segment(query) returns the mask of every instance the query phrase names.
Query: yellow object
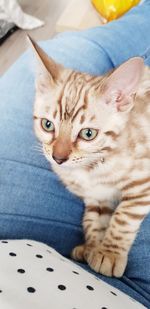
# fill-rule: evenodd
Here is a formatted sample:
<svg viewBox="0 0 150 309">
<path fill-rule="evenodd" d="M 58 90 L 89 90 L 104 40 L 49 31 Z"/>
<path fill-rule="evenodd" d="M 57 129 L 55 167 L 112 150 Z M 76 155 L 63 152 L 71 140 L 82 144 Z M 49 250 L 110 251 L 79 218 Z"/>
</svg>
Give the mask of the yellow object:
<svg viewBox="0 0 150 309">
<path fill-rule="evenodd" d="M 140 2 L 140 0 L 92 0 L 92 2 L 98 12 L 108 21 L 110 21 L 116 19 L 122 15 Z"/>
</svg>

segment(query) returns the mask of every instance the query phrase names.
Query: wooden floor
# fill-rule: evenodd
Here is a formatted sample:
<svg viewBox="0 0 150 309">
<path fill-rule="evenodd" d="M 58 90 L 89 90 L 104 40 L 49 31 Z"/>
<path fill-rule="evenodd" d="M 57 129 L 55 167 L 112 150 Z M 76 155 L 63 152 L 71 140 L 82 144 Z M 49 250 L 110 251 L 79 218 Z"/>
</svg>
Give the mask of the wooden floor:
<svg viewBox="0 0 150 309">
<path fill-rule="evenodd" d="M 33 15 L 45 21 L 45 25 L 43 27 L 27 32 L 36 40 L 44 40 L 48 39 L 54 35 L 55 31 L 55 26 L 58 19 L 62 12 L 69 2 L 69 0 L 20 0 L 21 5 L 24 11 L 25 12 Z M 0 76 L 2 76 L 8 69 L 25 50 L 28 47 L 25 35 L 26 32 L 22 30 L 18 30 L 7 39 L 0 47 Z"/>
</svg>

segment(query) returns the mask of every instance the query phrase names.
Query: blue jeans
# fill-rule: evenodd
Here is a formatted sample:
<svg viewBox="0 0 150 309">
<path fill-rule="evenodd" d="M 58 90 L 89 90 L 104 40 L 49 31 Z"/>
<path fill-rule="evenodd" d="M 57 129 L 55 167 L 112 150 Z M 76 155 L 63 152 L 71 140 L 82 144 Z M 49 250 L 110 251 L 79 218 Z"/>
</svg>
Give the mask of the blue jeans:
<svg viewBox="0 0 150 309">
<path fill-rule="evenodd" d="M 66 190 L 57 177 L 51 170 L 49 164 L 41 154 L 34 149 L 37 144 L 32 128 L 32 105 L 34 98 L 34 75 L 31 67 L 31 52 L 26 52 L 10 69 L 1 79 L 0 84 L 0 239 L 9 238 L 25 238 L 37 240 L 47 243 L 66 256 L 68 256 L 75 245 L 83 242 L 83 236 L 81 223 L 84 209 L 83 202 Z M 79 32 L 69 32 L 59 35 L 53 39 L 41 44 L 51 57 L 68 67 L 93 74 L 101 74 L 118 65 L 130 57 L 144 54 L 145 50 L 150 46 L 150 36 L 148 35 L 150 27 L 150 1 L 148 0 L 141 6 L 134 8 L 127 14 L 117 21 L 114 21 L 104 26 Z M 102 275 L 96 274 L 99 277 L 128 294 L 150 308 L 150 215 L 145 220 L 130 253 L 128 265 L 124 276 L 120 279 L 103 277 Z M 91 271 L 87 265 L 81 264 L 86 270 Z M 150 65 L 150 58 L 147 58 L 145 63 Z"/>
</svg>

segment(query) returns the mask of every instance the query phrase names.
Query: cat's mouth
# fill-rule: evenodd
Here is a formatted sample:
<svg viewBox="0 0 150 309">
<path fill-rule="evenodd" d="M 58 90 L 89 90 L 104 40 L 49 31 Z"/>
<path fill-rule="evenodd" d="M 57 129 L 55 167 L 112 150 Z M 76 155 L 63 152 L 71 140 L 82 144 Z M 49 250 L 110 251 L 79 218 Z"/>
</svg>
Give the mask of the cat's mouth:
<svg viewBox="0 0 150 309">
<path fill-rule="evenodd" d="M 52 153 L 52 149 L 51 149 L 45 145 L 43 145 L 43 151 L 45 156 L 50 163 L 55 167 L 63 168 L 67 168 L 88 167 L 99 162 L 101 162 L 101 160 L 103 156 L 102 152 L 100 150 L 98 151 L 94 151 L 90 153 L 81 153 L 80 155 L 76 154 L 71 154 L 69 157 L 65 156 L 56 156 Z"/>
<path fill-rule="evenodd" d="M 63 168 L 79 168 L 77 167 L 85 168 L 98 164 L 100 162 L 102 162 L 102 157 L 99 152 L 97 155 L 92 155 L 92 154 L 88 156 L 77 157 L 67 158 L 55 158 L 51 156 L 51 161 L 49 158 L 49 160 L 53 166 Z"/>
<path fill-rule="evenodd" d="M 52 157 L 51 163 L 56 166 L 60 166 L 62 168 L 68 168 L 66 167 L 70 168 L 80 166 L 83 164 L 83 160 L 81 159 L 73 159 L 67 158 L 69 159 L 62 158 L 58 158 L 60 159 L 56 158 L 55 159 L 53 158 Z"/>
</svg>

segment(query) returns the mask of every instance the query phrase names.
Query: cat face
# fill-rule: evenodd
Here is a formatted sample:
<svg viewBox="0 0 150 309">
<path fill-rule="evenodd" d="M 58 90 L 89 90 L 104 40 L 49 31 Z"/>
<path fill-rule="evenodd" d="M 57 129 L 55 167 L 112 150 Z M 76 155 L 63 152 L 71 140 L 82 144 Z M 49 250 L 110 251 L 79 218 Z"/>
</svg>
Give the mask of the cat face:
<svg viewBox="0 0 150 309">
<path fill-rule="evenodd" d="M 36 93 L 34 109 L 34 126 L 36 135 L 43 145 L 43 151 L 50 164 L 60 166 L 60 168 L 86 167 L 96 162 L 100 161 L 105 157 L 111 155 L 111 151 L 115 151 L 120 134 L 122 134 L 125 124 L 128 120 L 128 116 L 134 105 L 133 95 L 139 82 L 143 66 L 143 62 L 141 58 L 133 58 L 113 72 L 105 75 L 96 77 L 66 69 L 49 58 L 37 44 L 31 41 L 33 47 L 37 55 L 39 66 L 36 83 Z"/>
<path fill-rule="evenodd" d="M 34 114 L 35 114 L 34 124 L 36 134 L 43 145 L 44 152 L 48 160 L 53 164 L 58 164 L 62 166 L 67 166 L 76 167 L 79 165 L 83 165 L 87 166 L 96 160 L 101 158 L 103 152 L 107 150 L 106 147 L 112 147 L 111 139 L 109 138 L 109 134 L 108 130 L 112 127 L 110 123 L 116 116 L 112 117 L 112 113 L 106 105 L 99 101 L 96 95 L 94 95 L 96 85 L 100 83 L 100 78 L 93 78 L 93 82 L 91 81 L 91 77 L 86 75 L 74 72 L 67 72 L 67 82 L 64 83 L 63 80 L 56 84 L 52 90 L 51 85 L 47 86 L 44 92 L 42 94 L 41 89 L 37 91 Z M 109 122 L 109 128 L 107 125 Z"/>
</svg>

